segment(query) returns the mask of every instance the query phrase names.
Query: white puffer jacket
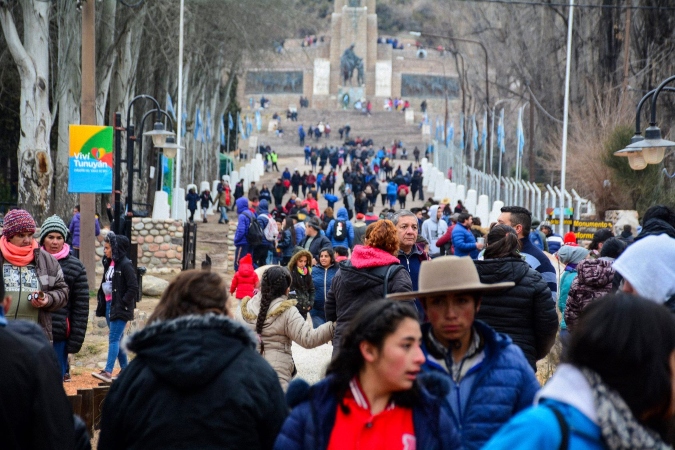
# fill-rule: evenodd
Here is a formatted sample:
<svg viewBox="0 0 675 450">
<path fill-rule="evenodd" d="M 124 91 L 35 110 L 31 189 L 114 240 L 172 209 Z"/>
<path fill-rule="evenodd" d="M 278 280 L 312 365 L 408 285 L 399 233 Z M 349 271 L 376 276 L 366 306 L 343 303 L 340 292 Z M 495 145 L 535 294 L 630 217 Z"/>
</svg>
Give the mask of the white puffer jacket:
<svg viewBox="0 0 675 450">
<path fill-rule="evenodd" d="M 262 329 L 261 338 L 264 344 L 264 357 L 276 371 L 283 389 L 286 390 L 295 368 L 292 356 L 291 345 L 293 340 L 304 348 L 314 348 L 330 341 L 334 334 L 334 322 L 327 322 L 314 330 L 312 322 L 304 319 L 295 306 L 297 302 L 282 296 L 272 301 L 269 307 L 266 319 Z M 236 309 L 236 318 L 255 332 L 256 324 L 260 308 L 261 296 L 259 292 L 253 298 L 245 297 L 242 301 L 240 307 Z M 260 352 L 260 342 L 256 348 Z"/>
</svg>

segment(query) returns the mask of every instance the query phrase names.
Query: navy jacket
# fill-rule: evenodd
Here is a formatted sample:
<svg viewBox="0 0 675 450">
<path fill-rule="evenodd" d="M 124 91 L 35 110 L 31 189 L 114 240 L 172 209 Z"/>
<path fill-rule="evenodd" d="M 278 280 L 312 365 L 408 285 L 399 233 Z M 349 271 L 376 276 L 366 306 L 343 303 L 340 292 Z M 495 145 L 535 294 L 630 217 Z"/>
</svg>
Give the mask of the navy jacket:
<svg viewBox="0 0 675 450">
<path fill-rule="evenodd" d="M 452 386 L 450 392 L 445 398 L 444 407 L 451 417 L 456 428 L 460 430 L 463 448 L 471 450 L 479 449 L 507 422 L 517 413 L 532 405 L 534 397 L 540 386 L 521 349 L 512 343 L 509 337 L 494 330 L 480 321 L 475 321 L 474 326 L 484 340 L 484 359 L 470 370 L 457 384 L 435 357 L 430 354 L 425 341 L 422 346 L 427 359 L 422 367 L 422 371 L 433 371 L 441 373 L 448 377 Z M 457 415 L 449 403 L 456 402 L 458 398 L 467 404 Z M 425 338 L 430 331 L 430 324 L 423 324 L 422 328 Z"/>
<path fill-rule="evenodd" d="M 338 270 L 338 265 L 335 263 L 327 268 L 325 268 L 319 264 L 312 267 L 312 278 L 315 288 L 315 296 L 314 309 L 317 310 L 324 311 L 324 307 L 327 294 L 330 289 L 333 278 Z"/>
<path fill-rule="evenodd" d="M 309 388 L 307 398 L 294 408 L 282 427 L 274 446 L 274 450 L 322 450 L 327 448 L 335 421 L 338 401 L 331 389 L 332 377 L 328 377 Z M 426 450 L 459 449 L 461 446 L 458 433 L 438 401 L 422 387 L 419 405 L 413 408 L 413 419 L 416 441 L 416 448 Z"/>
<path fill-rule="evenodd" d="M 542 277 L 547 284 L 552 294 L 553 299 L 557 301 L 557 274 L 551 262 L 543 251 L 530 242 L 529 237 L 520 238 L 521 246 L 521 254 L 525 256 L 525 260 L 531 267 L 542 275 Z"/>
</svg>

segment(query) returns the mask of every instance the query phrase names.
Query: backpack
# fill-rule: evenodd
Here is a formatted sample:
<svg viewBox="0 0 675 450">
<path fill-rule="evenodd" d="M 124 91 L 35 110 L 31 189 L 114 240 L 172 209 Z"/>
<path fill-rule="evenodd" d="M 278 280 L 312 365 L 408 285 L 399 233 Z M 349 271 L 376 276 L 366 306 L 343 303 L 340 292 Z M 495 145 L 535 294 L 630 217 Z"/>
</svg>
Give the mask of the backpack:
<svg viewBox="0 0 675 450">
<path fill-rule="evenodd" d="M 342 220 L 337 220 L 335 223 L 335 227 L 333 233 L 333 238 L 337 241 L 342 241 L 346 239 L 348 231 L 347 229 L 347 225 L 346 221 Z"/>
<path fill-rule="evenodd" d="M 274 218 L 270 215 L 268 215 L 268 222 L 264 230 L 264 236 L 270 243 L 276 240 L 279 234 L 278 224 Z"/>
<path fill-rule="evenodd" d="M 248 228 L 246 237 L 248 244 L 252 246 L 256 246 L 262 244 L 263 238 L 263 231 L 260 225 L 255 217 L 250 213 L 246 215 L 250 220 L 249 228 Z"/>
<path fill-rule="evenodd" d="M 376 276 L 383 278 L 383 298 L 385 298 L 389 292 L 389 280 L 394 277 L 399 270 L 404 269 L 403 265 L 397 264 L 392 264 L 387 266 L 381 266 L 371 269 L 370 273 Z"/>
</svg>

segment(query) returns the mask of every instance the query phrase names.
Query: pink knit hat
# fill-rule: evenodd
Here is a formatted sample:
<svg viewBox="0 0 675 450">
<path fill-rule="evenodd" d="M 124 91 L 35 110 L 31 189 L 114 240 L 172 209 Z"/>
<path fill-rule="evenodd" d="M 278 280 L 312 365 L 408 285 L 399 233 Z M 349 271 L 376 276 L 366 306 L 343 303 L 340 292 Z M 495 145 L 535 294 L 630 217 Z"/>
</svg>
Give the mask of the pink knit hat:
<svg viewBox="0 0 675 450">
<path fill-rule="evenodd" d="M 36 229 L 36 224 L 29 212 L 21 209 L 16 209 L 8 212 L 4 217 L 3 230 L 3 235 L 10 239 L 20 233 L 28 232 L 35 233 Z"/>
</svg>

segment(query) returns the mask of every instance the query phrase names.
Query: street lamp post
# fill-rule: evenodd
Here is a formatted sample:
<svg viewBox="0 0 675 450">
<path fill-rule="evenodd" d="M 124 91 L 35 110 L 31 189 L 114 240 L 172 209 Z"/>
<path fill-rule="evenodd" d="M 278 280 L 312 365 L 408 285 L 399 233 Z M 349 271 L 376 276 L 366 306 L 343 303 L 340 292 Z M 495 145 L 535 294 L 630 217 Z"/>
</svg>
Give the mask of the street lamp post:
<svg viewBox="0 0 675 450">
<path fill-rule="evenodd" d="M 675 146 L 675 143 L 661 138 L 661 132 L 656 123 L 656 99 L 661 90 L 675 92 L 675 88 L 667 87 L 666 84 L 675 79 L 675 77 L 671 77 L 666 80 L 657 88 L 647 93 L 639 102 L 636 109 L 636 129 L 635 134 L 631 139 L 631 144 L 625 148 L 614 153 L 614 156 L 627 157 L 629 162 L 630 167 L 634 170 L 642 170 L 646 168 L 648 164 L 659 164 L 664 158 L 666 149 Z M 652 97 L 652 103 L 651 120 L 650 125 L 645 132 L 645 137 L 642 137 L 641 126 L 641 111 L 644 103 Z"/>
<path fill-rule="evenodd" d="M 115 113 L 115 153 L 114 220 L 115 226 L 113 231 L 118 234 L 127 231 L 120 228 L 121 206 L 121 163 L 126 163 L 128 172 L 127 179 L 127 191 L 126 208 L 127 212 L 133 212 L 133 178 L 134 172 L 140 173 L 142 163 L 139 157 L 139 169 L 134 169 L 134 143 L 136 139 L 134 127 L 130 122 L 131 109 L 136 100 L 145 99 L 151 100 L 155 104 L 155 108 L 151 113 L 157 114 L 162 111 L 160 106 L 156 99 L 148 95 L 139 95 L 132 100 L 129 105 L 127 111 L 127 125 L 125 129 L 121 125 L 121 113 Z M 167 136 L 172 136 L 175 134 L 164 130 L 162 122 L 156 121 L 153 131 L 143 134 L 146 136 L 152 136 L 154 147 L 164 147 Z M 126 132 L 127 138 L 127 151 L 126 160 L 121 158 L 121 137 L 122 132 Z"/>
<path fill-rule="evenodd" d="M 480 46 L 485 56 L 485 78 L 486 100 L 486 109 L 489 116 L 491 113 L 490 108 L 489 81 L 489 59 L 487 50 L 484 44 L 477 40 L 462 38 L 458 38 L 450 36 L 434 34 L 423 32 L 412 31 L 410 34 L 416 36 L 420 36 L 444 39 L 447 39 L 453 41 L 476 44 Z M 491 135 L 486 137 L 489 142 Z M 489 129 L 487 133 L 491 133 Z M 490 117 L 487 119 L 490 120 Z"/>
</svg>

